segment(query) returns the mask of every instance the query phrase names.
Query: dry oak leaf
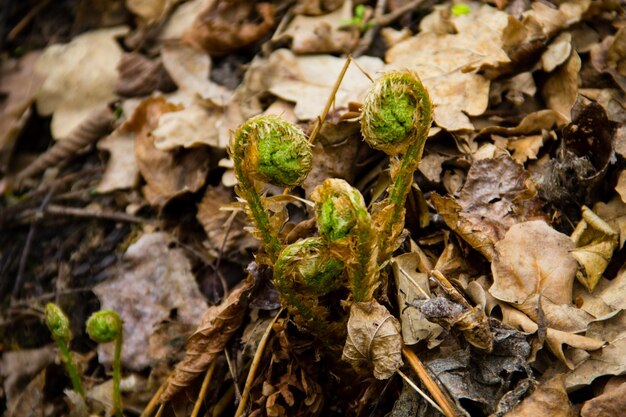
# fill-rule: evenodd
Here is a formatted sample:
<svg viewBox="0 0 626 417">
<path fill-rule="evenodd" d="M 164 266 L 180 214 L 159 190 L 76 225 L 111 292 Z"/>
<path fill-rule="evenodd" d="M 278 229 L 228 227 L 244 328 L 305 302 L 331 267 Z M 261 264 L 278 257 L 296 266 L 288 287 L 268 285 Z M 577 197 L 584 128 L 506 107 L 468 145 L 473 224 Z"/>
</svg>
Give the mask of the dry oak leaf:
<svg viewBox="0 0 626 417">
<path fill-rule="evenodd" d="M 617 246 L 617 232 L 608 224 L 587 207 L 583 205 L 582 212 L 582 219 L 578 224 L 571 237 L 576 247 L 571 253 L 581 266 L 581 269 L 577 272 L 576 276 L 580 283 L 584 285 L 589 291 L 593 291 L 599 280 L 602 276 L 612 257 L 613 252 Z"/>
<path fill-rule="evenodd" d="M 347 362 L 358 372 L 373 368 L 374 377 L 378 379 L 388 379 L 397 371 L 402 364 L 401 350 L 403 345 L 400 322 L 384 307 L 375 300 L 368 302 L 356 302 L 352 304 L 347 327 L 348 334 L 341 358 Z"/>
<path fill-rule="evenodd" d="M 122 50 L 115 38 L 127 32 L 126 26 L 88 32 L 74 38 L 70 43 L 62 45 L 52 45 L 46 48 L 37 61 L 35 73 L 46 78 L 37 96 L 37 108 L 39 113 L 45 116 L 52 115 L 51 131 L 54 138 L 59 139 L 66 137 L 94 111 L 103 107 L 117 97 L 115 92 L 118 79 L 117 65 L 122 56 Z"/>
<path fill-rule="evenodd" d="M 576 414 L 565 390 L 563 375 L 559 375 L 548 381 L 538 386 L 536 390 L 528 397 L 523 400 L 519 405 L 503 416 L 507 417 L 535 417 L 540 416 L 563 417 L 575 417 Z"/>
<path fill-rule="evenodd" d="M 529 221 L 512 226 L 501 241 L 497 243 L 495 247 L 497 255 L 492 264 L 494 283 L 488 291 L 497 299 L 516 304 L 521 304 L 534 295 L 539 294 L 556 304 L 571 304 L 573 284 L 578 265 L 575 258 L 571 255 L 574 245 L 569 237 L 555 230 L 543 221 Z"/>
<path fill-rule="evenodd" d="M 185 357 L 177 366 L 172 376 L 168 378 L 167 385 L 160 398 L 161 402 L 166 402 L 178 392 L 191 384 L 197 376 L 205 371 L 213 360 L 221 353 L 233 334 L 239 329 L 245 316 L 249 292 L 253 285 L 253 280 L 249 279 L 232 291 L 228 297 L 219 305 L 211 307 L 204 313 L 200 324 L 196 330 L 188 339 Z"/>
<path fill-rule="evenodd" d="M 620 197 L 616 196 L 607 203 L 599 202 L 594 205 L 593 211 L 606 222 L 610 225 L 612 229 L 618 231 L 619 235 L 619 248 L 622 249 L 626 240 L 626 204 Z"/>
<path fill-rule="evenodd" d="M 107 151 L 110 155 L 105 171 L 96 189 L 100 193 L 108 193 L 116 190 L 133 188 L 137 183 L 139 176 L 139 170 L 135 156 L 135 147 L 134 134 L 130 132 L 123 132 L 117 129 L 108 136 L 97 143 L 97 149 Z"/>
<path fill-rule="evenodd" d="M 571 112 L 578 95 L 578 79 L 581 66 L 581 59 L 575 51 L 572 51 L 571 55 L 565 63 L 552 72 L 543 87 L 542 93 L 546 101 L 547 107 L 556 111 L 570 121 L 572 117 Z"/>
</svg>

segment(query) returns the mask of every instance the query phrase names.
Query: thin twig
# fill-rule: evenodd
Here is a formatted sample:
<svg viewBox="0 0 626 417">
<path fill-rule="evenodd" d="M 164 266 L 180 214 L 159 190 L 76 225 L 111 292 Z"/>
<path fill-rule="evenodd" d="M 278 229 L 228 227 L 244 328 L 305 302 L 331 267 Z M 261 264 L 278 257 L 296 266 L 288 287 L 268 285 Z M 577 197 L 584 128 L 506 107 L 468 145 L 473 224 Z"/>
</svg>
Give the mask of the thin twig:
<svg viewBox="0 0 626 417">
<path fill-rule="evenodd" d="M 42 0 L 31 9 L 14 27 L 7 35 L 7 40 L 12 43 L 22 31 L 28 26 L 35 16 L 39 13 L 49 4 L 51 0 Z"/>
<path fill-rule="evenodd" d="M 169 378 L 169 374 L 168 376 L 160 386 L 155 393 L 139 417 L 149 417 L 159 403 L 160 396 L 167 386 L 167 382 Z"/>
<path fill-rule="evenodd" d="M 236 397 L 238 401 L 241 401 L 242 396 L 239 388 L 239 384 L 236 370 L 228 352 L 225 348 L 224 350 L 225 357 L 229 371 L 229 372 L 233 381 L 233 385 L 235 390 Z"/>
<path fill-rule="evenodd" d="M 11 299 L 12 303 L 17 299 L 21 288 L 26 266 L 26 263 L 29 256 L 34 236 L 38 225 L 43 216 L 44 211 L 48 205 L 55 191 L 55 188 L 51 188 L 35 214 L 33 223 L 30 226 L 29 230 L 19 264 L 17 276 L 13 287 Z"/>
<path fill-rule="evenodd" d="M 245 411 L 249 394 L 255 377 L 256 371 L 260 364 L 263 354 L 271 333 L 274 324 L 283 311 L 282 307 L 269 324 L 264 333 L 260 341 L 254 356 L 246 381 L 242 395 L 242 397 L 235 414 L 235 417 L 241 417 Z"/>
<path fill-rule="evenodd" d="M 414 0 L 402 6 L 390 13 L 386 14 L 374 19 L 373 23 L 379 26 L 384 26 L 388 25 L 400 17 L 407 12 L 412 11 L 425 0 Z"/>
<path fill-rule="evenodd" d="M 49 205 L 42 210 L 46 214 L 50 214 L 75 217 L 84 218 L 93 218 L 103 220 L 107 220 L 119 222 L 140 223 L 146 221 L 143 218 L 123 213 L 108 211 L 97 211 L 83 208 L 54 205 Z M 35 218 L 29 221 L 37 221 L 36 216 L 37 212 L 32 210 L 25 210 L 23 213 L 23 217 L 27 219 L 35 215 Z"/>
<path fill-rule="evenodd" d="M 418 394 L 420 395 L 430 404 L 436 409 L 440 412 L 445 415 L 445 414 L 441 408 L 425 393 L 406 375 L 402 372 L 402 371 L 398 370 L 396 371 Z"/>
<path fill-rule="evenodd" d="M 213 375 L 216 366 L 217 360 L 213 360 L 206 373 L 199 392 L 198 397 L 195 403 L 190 417 L 197 417 L 204 399 L 205 398 L 209 383 Z"/>
<path fill-rule="evenodd" d="M 458 417 L 458 415 L 453 407 L 435 382 L 431 377 L 415 353 L 409 348 L 405 346 L 402 350 L 403 355 L 407 360 L 414 371 L 428 390 L 442 410 L 446 417 Z"/>
</svg>

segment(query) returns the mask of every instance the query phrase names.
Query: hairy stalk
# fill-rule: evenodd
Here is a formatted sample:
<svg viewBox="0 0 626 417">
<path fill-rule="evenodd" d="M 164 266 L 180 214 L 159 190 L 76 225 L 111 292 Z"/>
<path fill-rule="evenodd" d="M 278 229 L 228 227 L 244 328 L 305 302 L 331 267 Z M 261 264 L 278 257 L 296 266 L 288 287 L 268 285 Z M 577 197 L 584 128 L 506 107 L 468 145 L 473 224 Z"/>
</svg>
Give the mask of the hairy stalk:
<svg viewBox="0 0 626 417">
<path fill-rule="evenodd" d="M 73 390 L 83 397 L 85 395 L 80 376 L 73 360 L 72 355 L 69 349 L 69 345 L 72 337 L 71 332 L 69 319 L 57 305 L 53 303 L 47 303 L 45 311 L 45 322 L 52 335 L 53 339 L 57 345 L 59 349 L 63 363 L 72 383 Z"/>
<path fill-rule="evenodd" d="M 86 324 L 87 332 L 91 339 L 98 343 L 107 343 L 115 341 L 115 347 L 113 363 L 113 384 L 114 414 L 118 417 L 122 417 L 123 408 L 120 388 L 121 378 L 121 353 L 123 341 L 123 322 L 119 315 L 114 311 L 110 310 L 102 310 L 91 315 Z"/>
<path fill-rule="evenodd" d="M 428 93 L 416 73 L 408 70 L 388 72 L 376 81 L 365 100 L 361 122 L 361 130 L 364 138 L 369 145 L 386 153 L 392 158 L 402 155 L 401 161 L 391 160 L 391 181 L 386 199 L 377 207 L 381 207 L 374 215 L 373 222 L 378 234 L 379 249 L 378 258 L 379 265 L 386 262 L 397 245 L 397 240 L 403 229 L 405 212 L 404 205 L 412 184 L 414 171 L 418 168 L 432 120 L 432 107 Z"/>
<path fill-rule="evenodd" d="M 237 194 L 248 203 L 250 215 L 255 224 L 258 231 L 258 236 L 262 242 L 268 255 L 272 261 L 276 261 L 282 247 L 276 232 L 272 228 L 269 215 L 255 186 L 254 180 L 262 181 L 283 187 L 290 187 L 300 184 L 307 176 L 311 168 L 312 156 L 310 146 L 303 132 L 291 124 L 276 117 L 270 116 L 259 116 L 249 120 L 240 126 L 234 134 L 230 152 L 234 162 L 235 173 L 239 183 L 237 189 Z"/>
<path fill-rule="evenodd" d="M 339 288 L 342 284 L 344 265 L 343 261 L 332 256 L 323 238 L 306 238 L 286 247 L 281 253 L 274 267 L 274 283 L 280 294 L 282 303 L 292 315 L 296 324 L 301 328 L 309 331 L 323 340 L 327 340 L 332 332 L 329 328 L 328 319 L 329 313 L 327 309 L 319 305 L 319 297 Z"/>
<path fill-rule="evenodd" d="M 355 302 L 363 302 L 370 301 L 378 284 L 377 249 L 376 237 L 373 229 L 370 215 L 360 192 L 345 181 L 340 179 L 328 179 L 314 190 L 312 197 L 315 203 L 315 210 L 319 232 L 326 241 L 332 253 L 345 262 L 348 281 Z"/>
</svg>

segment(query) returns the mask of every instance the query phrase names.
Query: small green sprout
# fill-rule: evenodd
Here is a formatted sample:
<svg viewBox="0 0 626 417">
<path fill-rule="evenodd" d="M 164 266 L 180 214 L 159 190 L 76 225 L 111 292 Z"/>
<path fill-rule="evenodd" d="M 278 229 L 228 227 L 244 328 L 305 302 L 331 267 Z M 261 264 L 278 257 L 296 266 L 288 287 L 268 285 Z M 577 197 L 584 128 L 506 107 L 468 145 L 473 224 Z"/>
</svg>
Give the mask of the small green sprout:
<svg viewBox="0 0 626 417">
<path fill-rule="evenodd" d="M 73 390 L 83 397 L 85 395 L 80 376 L 74 362 L 69 346 L 72 337 L 69 320 L 60 307 L 53 303 L 47 303 L 45 310 L 45 322 L 52 335 L 52 337 L 59 349 L 61 357 L 73 386 Z"/>
<path fill-rule="evenodd" d="M 109 310 L 103 310 L 92 314 L 87 321 L 86 326 L 87 332 L 91 339 L 98 343 L 104 343 L 115 342 L 115 349 L 113 363 L 113 385 L 114 413 L 116 416 L 121 417 L 123 409 L 120 389 L 121 377 L 121 352 L 123 340 L 123 322 L 119 315 L 115 311 Z"/>
<path fill-rule="evenodd" d="M 467 15 L 471 13 L 471 9 L 469 5 L 461 3 L 456 4 L 452 5 L 451 10 L 452 14 L 456 16 L 458 16 Z"/>
</svg>

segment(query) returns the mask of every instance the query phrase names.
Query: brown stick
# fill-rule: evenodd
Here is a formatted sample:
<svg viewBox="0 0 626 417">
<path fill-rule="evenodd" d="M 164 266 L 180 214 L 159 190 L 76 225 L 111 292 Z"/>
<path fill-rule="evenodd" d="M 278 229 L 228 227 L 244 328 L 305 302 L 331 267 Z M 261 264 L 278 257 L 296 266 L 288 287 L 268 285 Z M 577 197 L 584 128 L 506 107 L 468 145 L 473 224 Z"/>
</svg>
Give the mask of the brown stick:
<svg viewBox="0 0 626 417">
<path fill-rule="evenodd" d="M 459 417 L 455 410 L 434 380 L 431 377 L 417 356 L 412 350 L 405 346 L 402 350 L 403 355 L 407 360 L 412 368 L 440 407 L 443 410 L 446 417 Z"/>
</svg>

